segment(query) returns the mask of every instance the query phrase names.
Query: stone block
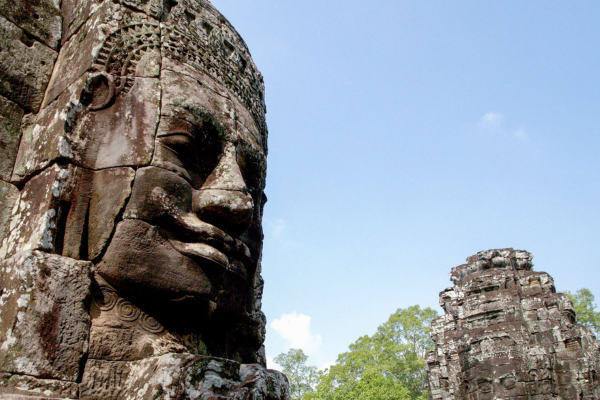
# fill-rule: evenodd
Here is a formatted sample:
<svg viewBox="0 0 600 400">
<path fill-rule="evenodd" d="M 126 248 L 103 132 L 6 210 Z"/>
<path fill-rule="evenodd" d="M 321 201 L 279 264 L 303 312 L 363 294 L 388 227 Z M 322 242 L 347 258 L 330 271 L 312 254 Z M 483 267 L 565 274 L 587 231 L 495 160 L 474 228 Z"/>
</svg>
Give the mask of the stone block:
<svg viewBox="0 0 600 400">
<path fill-rule="evenodd" d="M 19 105 L 26 110 L 37 112 L 43 100 L 45 91 L 49 82 L 57 55 L 55 51 L 28 35 L 25 31 L 0 15 L 0 43 L 2 50 L 0 54 L 0 94 Z M 10 4 L 14 0 L 2 0 Z M 18 1 L 23 4 L 26 1 Z"/>
<path fill-rule="evenodd" d="M 79 168 L 78 173 L 77 186 L 67 198 L 71 205 L 68 214 L 64 236 L 63 255 L 71 258 L 95 260 L 100 255 L 106 246 L 114 230 L 115 221 L 122 212 L 131 192 L 131 187 L 135 174 L 134 170 L 130 168 L 113 168 L 94 171 Z"/>
<path fill-rule="evenodd" d="M 209 115 L 214 119 L 216 124 L 221 125 L 226 131 L 231 132 L 235 131 L 235 113 L 232 101 L 228 98 L 227 93 L 217 93 L 212 79 L 196 69 L 190 68 L 184 73 L 174 72 L 164 69 L 161 73 L 161 83 L 170 88 L 164 95 L 161 115 L 169 117 L 182 119 L 197 125 L 202 126 L 204 118 Z M 202 106 L 204 115 L 199 114 L 198 106 Z"/>
<path fill-rule="evenodd" d="M 104 0 L 62 0 L 61 4 L 62 14 L 62 36 L 61 41 L 64 45 L 81 27 L 102 4 Z"/>
<path fill-rule="evenodd" d="M 100 7 L 104 1 L 101 0 L 62 0 L 61 6 L 63 19 L 62 32 L 62 44 L 66 43 L 73 35 L 77 33 L 83 24 L 87 22 Z M 164 5 L 162 0 L 119 0 L 121 6 L 136 11 L 140 11 L 157 20 L 163 15 Z M 115 7 L 115 11 L 120 11 L 121 7 Z"/>
<path fill-rule="evenodd" d="M 96 61 L 100 51 L 107 40 L 117 40 L 110 34 L 124 27 L 136 27 L 141 23 L 156 24 L 155 20 L 142 13 L 132 11 L 112 1 L 103 1 L 79 29 L 68 40 L 62 47 L 56 62 L 55 70 L 60 72 L 52 75 L 43 103 L 44 108 L 53 101 L 64 91 L 76 81 L 87 71 L 91 69 Z M 99 4 L 91 4 L 89 8 L 95 8 Z M 81 12 L 85 14 L 85 6 Z"/>
<path fill-rule="evenodd" d="M 42 110 L 34 122 L 25 128 L 12 178 L 12 182 L 20 182 L 58 159 L 67 159 L 86 168 L 94 170 L 128 166 L 142 166 L 150 164 L 154 147 L 156 131 L 159 120 L 161 87 L 158 78 L 136 78 L 129 92 L 121 94 L 110 108 L 99 110 L 91 110 L 81 102 L 81 95 L 87 82 L 87 75 L 84 75 L 60 95 L 57 100 Z"/>
<path fill-rule="evenodd" d="M 13 210 L 19 199 L 19 192 L 17 188 L 11 184 L 1 181 L 0 182 L 0 244 L 8 236 Z M 0 255 L 0 260 L 2 260 L 5 256 Z"/>
<path fill-rule="evenodd" d="M 13 256 L 18 252 L 37 249 L 46 251 L 51 253 L 62 254 L 63 240 L 67 217 L 70 205 L 66 200 L 76 181 L 77 173 L 77 168 L 72 166 L 66 167 L 55 164 L 34 177 L 26 184 L 21 192 L 18 207 L 13 208 L 9 230 L 11 231 L 3 241 L 0 250 L 0 258 Z"/>
<path fill-rule="evenodd" d="M 83 111 L 73 130 L 72 157 L 86 167 L 93 169 L 101 169 L 130 166 L 145 166 L 150 164 L 154 148 L 156 131 L 159 120 L 161 99 L 161 83 L 158 78 L 147 78 L 137 77 L 129 92 L 122 92 L 111 107 L 95 111 Z"/>
<path fill-rule="evenodd" d="M 131 187 L 135 174 L 134 170 L 130 168 L 112 168 L 95 172 L 91 191 L 90 202 L 90 211 L 88 236 L 89 240 L 88 245 L 88 257 L 93 260 L 100 256 L 113 232 L 117 216 L 122 212 L 131 193 Z"/>
<path fill-rule="evenodd" d="M 7 226 L 6 230 L 10 235 L 4 234 L 6 241 L 0 249 L 0 255 L 12 255 L 22 250 L 39 249 L 77 259 L 94 259 L 101 254 L 114 230 L 115 221 L 122 211 L 131 192 L 131 186 L 135 173 L 132 168 L 116 168 L 92 171 L 77 167 L 53 165 L 27 183 L 21 193 L 19 207 L 10 206 L 18 195 L 14 186 L 0 182 L 0 193 L 5 190 L 9 200 L 6 204 L 7 211 L 0 210 L 0 227 Z M 15 221 L 9 228 L 8 220 Z"/>
<path fill-rule="evenodd" d="M 54 50 L 57 50 L 61 36 L 61 13 L 59 0 L 0 0 L 0 14 L 18 26 L 30 35 L 37 38 L 43 43 Z"/>
<path fill-rule="evenodd" d="M 6 181 L 10 181 L 20 142 L 21 136 L 21 122 L 24 113 L 23 109 L 13 102 L 0 95 L 0 180 Z"/>
<path fill-rule="evenodd" d="M 167 354 L 167 355 L 129 362 L 88 360 L 80 389 L 80 399 L 85 400 L 124 400 L 128 399 L 147 400 L 195 400 L 208 399 L 231 400 L 237 399 L 276 400 L 289 399 L 289 391 L 286 378 L 279 372 L 266 369 L 258 365 L 241 365 L 231 360 L 182 354 Z"/>
<path fill-rule="evenodd" d="M 24 124 L 22 137 L 14 167 L 11 182 L 19 183 L 35 174 L 37 174 L 56 160 L 73 158 L 71 127 L 75 124 L 76 119 L 81 108 L 79 104 L 79 98 L 86 82 L 86 77 L 82 77 L 65 91 L 59 98 L 49 106 L 44 108 L 33 118 L 28 119 Z"/>
<path fill-rule="evenodd" d="M 5 373 L 0 373 L 0 397 L 4 400 L 35 400 L 58 399 L 65 400 L 78 398 L 78 384 L 74 382 L 46 379 L 40 379 L 25 375 L 17 375 Z"/>
<path fill-rule="evenodd" d="M 37 251 L 21 253 L 0 263 L 0 285 L 2 292 L 0 299 L 0 371 L 41 378 L 75 382 L 79 376 L 81 359 L 88 350 L 88 341 L 90 325 L 90 317 L 87 311 L 91 297 L 91 263 L 78 261 Z"/>
</svg>

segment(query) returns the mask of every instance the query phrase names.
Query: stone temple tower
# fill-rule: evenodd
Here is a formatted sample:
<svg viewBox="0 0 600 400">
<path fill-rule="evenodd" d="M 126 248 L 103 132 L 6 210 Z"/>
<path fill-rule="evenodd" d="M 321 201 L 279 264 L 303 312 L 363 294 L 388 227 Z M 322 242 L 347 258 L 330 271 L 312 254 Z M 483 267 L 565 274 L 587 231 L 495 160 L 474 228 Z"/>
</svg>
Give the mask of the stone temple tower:
<svg viewBox="0 0 600 400">
<path fill-rule="evenodd" d="M 599 399 L 600 347 L 591 330 L 577 323 L 572 303 L 566 295 L 556 292 L 553 280 L 547 273 L 532 271 L 532 254 L 508 248 L 481 252 L 467 259 L 467 263 L 452 269 L 450 276 L 454 286 L 440 293 L 440 304 L 446 312 L 432 323 L 431 334 L 436 349 L 427 355 L 430 398 L 442 400 L 482 400 L 486 399 L 559 400 Z"/>
<path fill-rule="evenodd" d="M 0 399 L 175 400 L 289 400 L 289 388 L 284 374 L 266 369 L 264 344 L 266 319 L 260 308 L 264 281 L 261 276 L 262 226 L 267 148 L 266 112 L 263 80 L 242 37 L 208 0 L 0 0 Z"/>
</svg>

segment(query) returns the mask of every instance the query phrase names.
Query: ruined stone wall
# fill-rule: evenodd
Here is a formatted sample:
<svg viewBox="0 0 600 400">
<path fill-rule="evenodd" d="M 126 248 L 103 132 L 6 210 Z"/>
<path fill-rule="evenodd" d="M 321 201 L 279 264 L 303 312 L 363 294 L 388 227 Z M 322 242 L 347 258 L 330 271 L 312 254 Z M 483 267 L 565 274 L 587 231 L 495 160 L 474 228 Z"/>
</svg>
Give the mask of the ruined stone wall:
<svg viewBox="0 0 600 400">
<path fill-rule="evenodd" d="M 483 251 L 467 259 L 467 263 L 452 269 L 450 276 L 454 286 L 440 293 L 440 304 L 446 313 L 432 322 L 431 335 L 436 349 L 428 354 L 427 361 L 430 399 L 456 400 L 511 399 L 552 400 L 599 399 L 600 346 L 590 329 L 576 323 L 576 315 L 571 301 L 566 295 L 556 292 L 552 278 L 546 273 L 532 271 L 532 256 L 529 252 L 509 249 Z"/>
<path fill-rule="evenodd" d="M 61 36 L 61 15 L 60 4 L 52 1 L 31 2 L 26 0 L 0 1 L 0 240 L 4 239 L 8 232 L 12 208 L 18 200 L 19 190 L 11 180 L 14 165 L 18 151 L 23 129 L 24 116 L 34 114 L 39 111 L 57 57 Z"/>
<path fill-rule="evenodd" d="M 263 281 L 261 276 L 262 228 L 267 145 L 263 80 L 241 36 L 207 0 L 0 0 L 0 399 L 66 399 L 111 400 L 147 399 L 284 400 L 290 397 L 284 374 L 266 369 L 264 342 L 266 320 L 261 308 Z"/>
</svg>

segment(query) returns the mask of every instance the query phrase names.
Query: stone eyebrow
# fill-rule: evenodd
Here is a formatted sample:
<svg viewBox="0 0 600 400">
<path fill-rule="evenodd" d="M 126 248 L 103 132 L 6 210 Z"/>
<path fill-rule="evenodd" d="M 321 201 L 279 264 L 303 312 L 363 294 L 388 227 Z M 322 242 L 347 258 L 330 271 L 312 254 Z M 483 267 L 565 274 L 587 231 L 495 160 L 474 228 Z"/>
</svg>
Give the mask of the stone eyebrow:
<svg viewBox="0 0 600 400">
<path fill-rule="evenodd" d="M 163 116 L 160 118 L 168 124 L 167 129 L 161 131 L 160 130 L 156 137 L 165 137 L 177 135 L 185 135 L 191 139 L 195 139 L 194 131 L 196 127 L 193 123 L 185 119 L 178 117 L 171 117 Z"/>
<path fill-rule="evenodd" d="M 170 102 L 169 107 L 175 110 L 175 116 L 165 115 L 161 116 L 161 118 L 178 118 L 188 122 L 196 126 L 212 125 L 216 129 L 222 132 L 226 132 L 226 129 L 221 121 L 208 110 L 204 107 L 188 103 L 187 99 L 179 98 L 175 98 Z"/>
</svg>

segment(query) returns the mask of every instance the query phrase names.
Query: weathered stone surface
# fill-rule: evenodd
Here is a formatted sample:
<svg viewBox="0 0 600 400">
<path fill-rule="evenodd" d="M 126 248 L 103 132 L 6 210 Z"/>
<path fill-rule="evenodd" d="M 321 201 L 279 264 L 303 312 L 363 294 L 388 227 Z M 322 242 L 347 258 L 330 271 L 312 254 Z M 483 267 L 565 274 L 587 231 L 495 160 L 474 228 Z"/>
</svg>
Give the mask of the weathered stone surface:
<svg viewBox="0 0 600 400">
<path fill-rule="evenodd" d="M 510 249 L 481 252 L 467 259 L 468 263 L 453 269 L 450 276 L 455 285 L 440 294 L 440 303 L 447 314 L 433 321 L 430 333 L 437 348 L 427 356 L 430 395 L 431 399 L 527 399 L 546 400 L 585 399 L 594 400 L 600 398 L 600 389 L 597 376 L 600 369 L 600 345 L 589 329 L 576 323 L 576 316 L 570 299 L 564 294 L 556 293 L 552 278 L 546 273 L 532 271 L 531 253 Z"/>
<path fill-rule="evenodd" d="M 48 379 L 55 379 L 74 382 L 79 374 L 80 363 L 84 354 L 87 353 L 90 317 L 87 311 L 91 293 L 90 269 L 92 263 L 79 261 L 35 251 L 21 253 L 0 263 L 0 284 L 2 288 L 2 294 L 0 298 L 0 314 L 2 318 L 0 324 L 0 365 L 1 371 Z"/>
<path fill-rule="evenodd" d="M 78 32 L 83 24 L 99 9 L 103 2 L 102 0 L 62 0 L 63 29 L 63 34 L 62 39 L 64 44 L 71 38 L 73 34 Z M 165 9 L 169 5 L 162 0 L 121 0 L 114 3 L 120 3 L 122 7 L 115 7 L 114 11 L 120 11 L 123 7 L 127 9 L 135 11 L 140 11 L 157 21 L 164 15 Z"/>
<path fill-rule="evenodd" d="M 71 166 L 65 167 L 55 164 L 27 182 L 19 195 L 14 186 L 0 182 L 0 193 L 6 193 L 7 201 L 0 211 L 0 227 L 5 226 L 5 232 L 0 250 L 0 257 L 10 256 L 24 250 L 37 249 L 78 259 L 95 259 L 103 252 L 114 230 L 115 221 L 122 212 L 131 192 L 131 185 L 135 172 L 130 168 L 114 168 L 97 171 L 92 171 Z M 20 197 L 19 208 L 13 206 Z"/>
<path fill-rule="evenodd" d="M 56 50 L 61 38 L 61 20 L 60 1 L 56 0 L 0 0 L 0 14 L 18 26 L 30 35 L 36 38 L 49 47 Z"/>
<path fill-rule="evenodd" d="M 0 78 L 0 83 L 26 100 L 25 117 L 6 106 L 0 115 L 9 114 L 11 134 L 0 137 L 8 155 L 0 163 L 0 178 L 10 178 L 12 185 L 0 181 L 0 194 L 8 193 L 0 208 L 0 258 L 11 257 L 5 264 L 30 253 L 58 269 L 38 268 L 51 273 L 37 276 L 30 303 L 13 299 L 12 273 L 22 277 L 28 267 L 20 267 L 0 277 L 0 294 L 11 296 L 0 316 L 8 324 L 16 319 L 17 332 L 6 326 L 6 352 L 0 354 L 0 398 L 119 399 L 289 400 L 286 378 L 266 368 L 264 347 L 266 319 L 260 309 L 264 282 L 261 277 L 262 227 L 267 148 L 263 81 L 240 35 L 207 0 L 61 0 L 62 44 L 58 56 L 7 21 L 9 50 L 21 57 L 26 68 Z M 40 80 L 34 97 L 31 93 L 27 67 L 43 61 L 53 73 Z M 61 350 L 32 361 L 30 356 L 39 340 L 48 340 Z M 72 274 L 86 266 L 92 271 L 85 282 L 65 275 L 64 265 L 74 266 Z M 56 308 L 52 316 L 62 321 L 56 330 L 46 334 L 39 329 L 52 329 L 43 307 Z M 85 305 L 72 299 L 86 291 Z M 15 158 L 18 128 L 23 131 Z M 45 0 L 34 0 L 31 7 L 42 7 Z M 49 348 L 45 341 L 39 353 Z M 37 110 L 44 89 L 44 100 Z"/>
<path fill-rule="evenodd" d="M 0 96 L 0 180 L 6 181 L 10 181 L 11 176 L 18 150 L 21 137 L 21 122 L 24 111 L 17 105 L 4 97 Z"/>
<path fill-rule="evenodd" d="M 0 14 L 0 46 L 2 50 L 0 54 L 0 94 L 19 105 L 28 111 L 37 111 L 42 103 L 45 91 L 51 76 L 54 62 L 57 56 L 56 52 L 31 37 L 18 26 L 4 18 Z M 4 0 L 4 4 L 12 4 L 12 0 L 8 1 Z M 26 1 L 19 1 L 20 4 Z"/>
<path fill-rule="evenodd" d="M 259 365 L 241 365 L 229 360 L 185 354 L 167 354 L 167 355 L 131 362 L 88 360 L 81 387 L 80 398 L 87 400 L 186 400 L 204 399 L 234 400 L 276 400 L 289 398 L 289 391 L 286 378 L 279 372 L 266 369 Z"/>
<path fill-rule="evenodd" d="M 52 75 L 43 104 L 44 108 L 53 101 L 65 90 L 75 82 L 87 71 L 93 68 L 94 64 L 102 60 L 102 50 L 120 40 L 119 33 L 123 32 L 131 44 L 139 39 L 146 40 L 145 33 L 158 23 L 142 13 L 132 11 L 111 1 L 104 1 L 100 6 L 91 16 L 63 46 L 56 62 L 56 69 L 62 73 Z M 115 54 L 120 60 L 122 56 L 127 59 L 128 53 Z M 118 75 L 126 71 L 119 70 Z"/>
<path fill-rule="evenodd" d="M 56 101 L 42 111 L 35 122 L 25 129 L 14 170 L 12 180 L 17 183 L 41 170 L 54 161 L 65 158 L 90 169 L 102 169 L 126 166 L 142 166 L 150 164 L 159 116 L 160 94 L 160 84 L 158 79 L 138 78 L 129 93 L 119 98 L 111 108 L 91 113 L 80 102 L 80 96 L 86 81 L 84 76 L 62 94 Z M 124 118 L 115 118 L 115 114 Z"/>
<path fill-rule="evenodd" d="M 118 224 L 115 235 L 103 259 L 98 265 L 98 272 L 127 297 L 145 298 L 149 301 L 182 301 L 186 296 L 207 297 L 215 296 L 214 289 L 204 271 L 196 267 L 193 261 L 176 250 L 170 242 L 161 236 L 157 228 L 141 220 L 125 220 Z"/>
<path fill-rule="evenodd" d="M 224 17 L 207 1 L 183 0 L 174 5 L 165 16 L 161 25 L 162 52 L 165 57 L 183 62 L 198 69 L 202 69 L 218 81 L 241 101 L 244 107 L 252 116 L 262 135 L 266 138 L 267 131 L 265 121 L 266 108 L 264 101 L 264 85 L 262 76 L 254 64 L 244 41 Z"/>
<path fill-rule="evenodd" d="M 189 333 L 181 335 L 176 332 L 172 333 L 153 317 L 130 302 L 120 297 L 114 288 L 96 273 L 92 305 L 90 311 L 92 319 L 92 325 L 90 333 L 90 346 L 89 357 L 92 359 L 114 361 L 134 361 L 152 357 L 160 356 L 171 353 L 191 353 L 199 355 L 209 355 L 200 335 L 196 333 Z"/>
<path fill-rule="evenodd" d="M 37 116 L 26 121 L 13 171 L 12 182 L 19 183 L 39 172 L 58 159 L 68 159 L 73 157 L 73 145 L 72 130 L 80 109 L 79 98 L 86 82 L 85 76 L 70 87 L 53 103 L 48 107 L 42 109 Z"/>
<path fill-rule="evenodd" d="M 6 182 L 0 181 L 0 245 L 9 234 L 10 222 L 12 218 L 13 209 L 19 200 L 19 192 L 16 187 Z M 4 259 L 5 256 L 0 255 L 0 260 Z"/>
<path fill-rule="evenodd" d="M 62 167 L 58 165 L 53 165 L 27 182 L 20 194 L 19 206 L 13 208 L 12 212 L 9 235 L 4 239 L 0 248 L 0 258 L 13 256 L 18 252 L 37 249 L 46 251 L 51 253 L 62 254 L 62 240 L 66 223 L 66 219 L 70 206 L 65 200 L 73 189 L 77 172 L 77 167 Z"/>
<path fill-rule="evenodd" d="M 81 26 L 88 21 L 91 15 L 99 9 L 103 2 L 103 0 L 62 0 L 61 4 L 62 16 L 62 37 L 61 41 L 63 45 L 71 38 L 73 34 L 80 30 Z"/>
<path fill-rule="evenodd" d="M 159 119 L 161 90 L 159 79 L 151 78 L 136 78 L 131 90 L 126 94 L 120 96 L 110 108 L 105 109 L 83 115 L 77 123 L 73 133 L 75 142 L 72 151 L 74 160 L 79 160 L 83 165 L 93 169 L 101 169 L 126 166 L 142 166 L 149 165 L 154 147 L 154 140 Z"/>
<path fill-rule="evenodd" d="M 59 380 L 41 379 L 25 375 L 17 375 L 5 373 L 0 373 L 0 397 L 4 400 L 32 400 L 55 399 L 77 399 L 79 388 L 77 383 Z"/>
<path fill-rule="evenodd" d="M 99 9 L 103 2 L 102 0 L 62 0 L 63 30 L 62 42 L 65 43 L 76 33 L 80 30 L 81 26 Z M 113 10 L 120 11 L 122 7 L 135 11 L 140 11 L 153 18 L 157 21 L 164 15 L 165 5 L 162 0 L 120 0 L 121 7 L 115 7 Z"/>
<path fill-rule="evenodd" d="M 132 168 L 113 168 L 96 171 L 79 168 L 73 189 L 68 195 L 64 196 L 64 201 L 70 202 L 64 235 L 62 255 L 77 259 L 87 259 L 94 260 L 99 257 L 105 248 L 114 230 L 116 220 L 122 212 L 131 192 L 131 186 L 135 173 Z"/>
<path fill-rule="evenodd" d="M 203 124 L 203 117 L 212 119 L 216 125 L 221 125 L 223 130 L 230 132 L 235 132 L 235 115 L 232 103 L 227 96 L 222 96 L 221 93 L 228 94 L 222 87 L 218 93 L 211 86 L 212 80 L 199 70 L 196 74 L 184 74 L 163 70 L 161 74 L 161 81 L 167 90 L 165 90 L 161 115 L 173 118 L 178 118 L 193 124 Z"/>
<path fill-rule="evenodd" d="M 74 84 L 53 103 L 41 112 L 36 122 L 25 129 L 14 170 L 13 181 L 18 182 L 35 173 L 58 159 L 66 159 L 90 169 L 102 169 L 127 166 L 142 166 L 150 164 L 153 151 L 160 110 L 160 83 L 158 79 L 148 78 L 137 78 L 129 93 L 118 98 L 112 107 L 94 112 L 88 112 L 86 107 L 81 104 L 80 97 L 86 81 L 84 76 Z"/>
<path fill-rule="evenodd" d="M 95 172 L 90 201 L 89 235 L 88 255 L 89 259 L 95 259 L 99 256 L 105 248 L 113 232 L 116 218 L 122 212 L 131 193 L 131 187 L 135 174 L 134 170 L 130 168 L 112 168 Z"/>
</svg>

